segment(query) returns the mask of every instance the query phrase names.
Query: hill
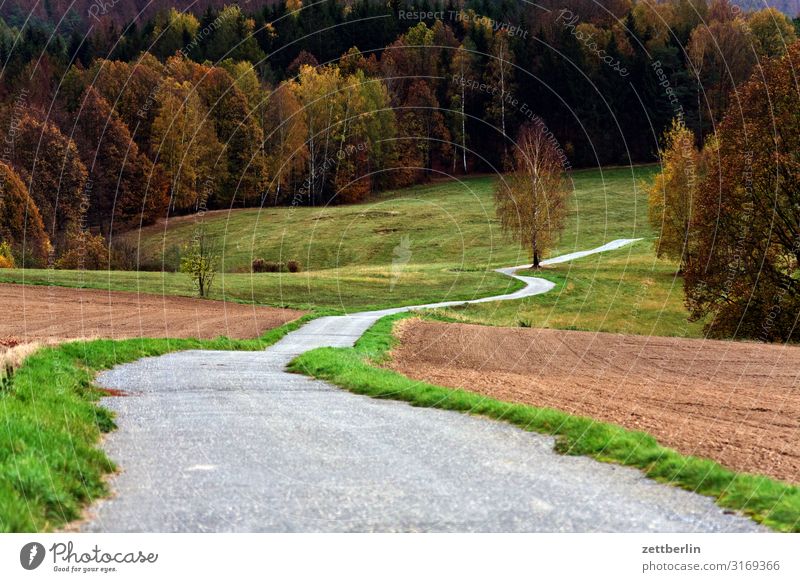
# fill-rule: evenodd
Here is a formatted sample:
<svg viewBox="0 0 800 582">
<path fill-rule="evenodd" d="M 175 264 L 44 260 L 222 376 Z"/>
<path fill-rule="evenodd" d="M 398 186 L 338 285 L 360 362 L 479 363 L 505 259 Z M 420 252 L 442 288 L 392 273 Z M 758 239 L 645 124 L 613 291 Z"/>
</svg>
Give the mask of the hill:
<svg viewBox="0 0 800 582">
<path fill-rule="evenodd" d="M 441 182 L 391 192 L 371 203 L 323 208 L 273 208 L 210 212 L 205 217 L 208 231 L 220 241 L 223 271 L 212 289 L 211 298 L 268 305 L 353 311 L 474 298 L 506 293 L 518 287 L 506 277 L 492 271 L 495 267 L 525 264 L 530 257 L 502 236 L 493 211 L 493 178 L 481 177 Z M 558 288 L 544 295 L 500 304 L 493 302 L 446 310 L 448 318 L 494 325 L 517 325 L 661 335 L 697 336 L 702 332 L 700 324 L 687 324 L 681 281 L 673 264 L 655 259 L 647 216 L 647 193 L 641 184 L 653 178 L 656 167 L 574 171 L 575 194 L 567 229 L 551 256 L 592 248 L 619 238 L 645 238 L 629 248 L 546 269 L 537 275 L 553 280 Z M 198 218 L 190 215 L 128 234 L 131 248 L 137 249 L 141 265 L 151 270 L 165 265 L 165 271 L 112 271 L 0 270 L 0 282 L 71 286 L 188 296 L 195 293 L 187 275 L 175 272 L 183 245 L 191 239 Z M 275 262 L 300 261 L 301 273 L 249 273 L 253 257 Z"/>
</svg>

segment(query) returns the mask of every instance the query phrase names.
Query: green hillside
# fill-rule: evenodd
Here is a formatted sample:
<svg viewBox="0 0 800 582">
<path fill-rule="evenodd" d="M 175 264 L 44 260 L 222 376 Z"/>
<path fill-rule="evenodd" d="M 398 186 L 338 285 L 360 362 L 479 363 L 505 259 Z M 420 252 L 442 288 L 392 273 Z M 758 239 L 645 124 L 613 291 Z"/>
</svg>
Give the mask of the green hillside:
<svg viewBox="0 0 800 582">
<path fill-rule="evenodd" d="M 503 237 L 494 215 L 492 194 L 495 178 L 482 177 L 440 182 L 389 193 L 372 202 L 360 205 L 319 208 L 262 208 L 208 213 L 202 218 L 210 233 L 221 242 L 223 268 L 211 293 L 212 298 L 263 304 L 351 311 L 489 296 L 514 290 L 518 283 L 492 271 L 497 267 L 527 263 L 529 256 Z M 657 170 L 651 167 L 581 171 L 573 173 L 575 188 L 567 229 L 553 255 L 592 248 L 618 238 L 646 238 L 629 248 L 546 269 L 542 275 L 560 284 L 551 294 L 515 302 L 482 304 L 446 311 L 448 317 L 489 324 L 528 325 L 666 335 L 698 335 L 699 325 L 686 326 L 681 281 L 675 277 L 675 266 L 655 260 L 643 186 Z M 0 272 L 0 281 L 87 287 L 177 295 L 194 294 L 188 276 L 173 272 L 7 270 Z M 140 262 L 151 265 L 174 264 L 182 246 L 190 240 L 199 218 L 189 215 L 128 234 L 128 240 L 140 250 Z M 275 262 L 300 261 L 302 273 L 249 273 L 253 257 Z"/>
</svg>

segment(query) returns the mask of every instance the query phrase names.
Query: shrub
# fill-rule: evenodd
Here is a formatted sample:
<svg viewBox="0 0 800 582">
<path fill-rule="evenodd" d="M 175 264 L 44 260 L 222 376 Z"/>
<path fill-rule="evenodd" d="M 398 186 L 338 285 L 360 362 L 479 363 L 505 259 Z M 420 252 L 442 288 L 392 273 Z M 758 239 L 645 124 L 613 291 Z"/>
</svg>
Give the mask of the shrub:
<svg viewBox="0 0 800 582">
<path fill-rule="evenodd" d="M 12 251 L 11 246 L 8 242 L 4 241 L 0 243 L 0 269 L 6 269 L 15 268 L 15 262 Z"/>
<path fill-rule="evenodd" d="M 280 262 L 268 261 L 261 258 L 257 258 L 253 260 L 251 265 L 253 273 L 274 273 L 283 272 L 285 268 L 284 264 Z"/>
<path fill-rule="evenodd" d="M 137 269 L 142 272 L 165 272 L 163 262 L 155 259 L 142 259 L 139 263 Z"/>
<path fill-rule="evenodd" d="M 196 229 L 192 242 L 183 254 L 181 261 L 181 272 L 189 275 L 198 291 L 200 297 L 207 297 L 216 275 L 216 265 L 218 261 L 218 243 L 208 233 L 204 225 Z"/>
<path fill-rule="evenodd" d="M 138 251 L 136 245 L 129 241 L 124 239 L 118 239 L 113 243 L 111 253 L 111 269 L 116 270 L 131 271 L 136 270 L 137 265 Z"/>
<path fill-rule="evenodd" d="M 109 262 L 109 250 L 106 242 L 102 235 L 94 235 L 84 231 L 73 238 L 70 243 L 68 250 L 56 261 L 55 266 L 58 269 L 102 270 L 108 268 Z"/>
<path fill-rule="evenodd" d="M 265 261 L 261 258 L 257 258 L 252 260 L 251 267 L 251 271 L 254 273 L 260 273 L 264 272 L 264 267 Z"/>
<path fill-rule="evenodd" d="M 177 245 L 171 245 L 165 249 L 162 254 L 151 255 L 140 258 L 138 262 L 138 270 L 148 272 L 182 272 L 183 258 L 184 248 Z"/>
<path fill-rule="evenodd" d="M 181 270 L 182 260 L 182 250 L 180 246 L 176 245 L 171 245 L 165 249 L 163 257 L 163 270 L 167 272 L 178 272 Z"/>
<path fill-rule="evenodd" d="M 262 258 L 254 258 L 251 264 L 251 273 L 283 273 L 287 272 L 292 273 L 296 273 L 301 272 L 302 268 L 300 262 L 295 260 L 290 260 L 285 263 L 282 262 L 268 261 Z"/>
</svg>

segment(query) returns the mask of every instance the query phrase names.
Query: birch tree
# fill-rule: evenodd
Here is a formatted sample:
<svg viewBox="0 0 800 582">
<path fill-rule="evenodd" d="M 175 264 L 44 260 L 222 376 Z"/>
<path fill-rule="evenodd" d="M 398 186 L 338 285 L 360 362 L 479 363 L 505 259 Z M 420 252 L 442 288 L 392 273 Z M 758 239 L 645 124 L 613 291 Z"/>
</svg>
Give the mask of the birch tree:
<svg viewBox="0 0 800 582">
<path fill-rule="evenodd" d="M 496 212 L 504 232 L 530 251 L 534 270 L 540 268 L 542 257 L 559 237 L 564 228 L 569 190 L 559 150 L 552 135 L 542 123 L 529 122 L 522 127 L 517 138 L 513 159 L 514 168 L 511 174 L 500 180 L 495 191 Z"/>
</svg>

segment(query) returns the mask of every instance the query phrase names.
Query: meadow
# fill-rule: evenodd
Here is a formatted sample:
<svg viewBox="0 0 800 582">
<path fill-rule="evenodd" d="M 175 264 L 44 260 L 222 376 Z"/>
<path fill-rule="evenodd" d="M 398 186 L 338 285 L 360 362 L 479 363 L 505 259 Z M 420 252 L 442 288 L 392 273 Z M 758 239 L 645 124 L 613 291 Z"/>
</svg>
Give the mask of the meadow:
<svg viewBox="0 0 800 582">
<path fill-rule="evenodd" d="M 494 177 L 474 177 L 462 180 L 441 181 L 383 194 L 370 203 L 348 206 L 244 209 L 206 213 L 202 222 L 220 245 L 220 272 L 209 296 L 213 299 L 306 309 L 329 309 L 346 312 L 483 297 L 510 292 L 520 286 L 492 269 L 528 262 L 528 253 L 502 235 L 493 208 Z M 574 187 L 567 227 L 550 256 L 592 248 L 618 238 L 644 238 L 630 247 L 541 270 L 538 275 L 556 282 L 558 287 L 546 295 L 513 302 L 479 304 L 443 310 L 442 317 L 491 325 L 526 326 L 695 337 L 701 334 L 701 324 L 687 324 L 681 281 L 673 264 L 654 258 L 653 233 L 647 220 L 647 195 L 644 188 L 657 171 L 656 165 L 632 168 L 585 170 L 572 173 Z M 165 271 L 72 271 L 19 269 L 0 271 L 0 282 L 53 285 L 188 296 L 195 294 L 189 277 L 176 271 L 176 256 L 192 236 L 200 219 L 188 215 L 126 234 L 128 244 L 137 249 L 140 265 L 163 266 Z M 303 269 L 300 273 L 250 273 L 250 266 L 255 257 L 276 263 L 297 260 Z"/>
</svg>

